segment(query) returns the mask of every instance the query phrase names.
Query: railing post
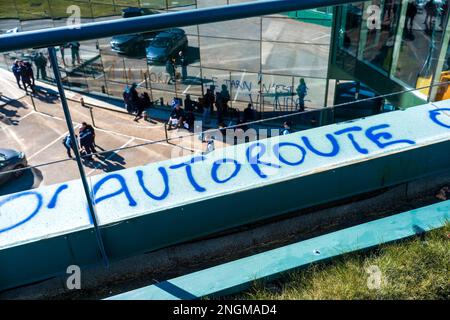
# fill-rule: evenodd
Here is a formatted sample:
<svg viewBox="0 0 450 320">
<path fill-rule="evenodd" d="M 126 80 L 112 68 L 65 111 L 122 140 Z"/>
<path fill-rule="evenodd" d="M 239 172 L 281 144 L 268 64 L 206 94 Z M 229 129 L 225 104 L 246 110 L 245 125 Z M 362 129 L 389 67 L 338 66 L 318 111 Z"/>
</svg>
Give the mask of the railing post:
<svg viewBox="0 0 450 320">
<path fill-rule="evenodd" d="M 93 113 L 93 107 L 89 107 L 89 109 L 91 120 L 93 127 L 94 127 L 98 128 L 95 123 Z"/>
<path fill-rule="evenodd" d="M 34 100 L 32 93 L 30 93 L 30 96 L 32 104 L 34 111 L 37 111 Z"/>
<path fill-rule="evenodd" d="M 169 142 L 168 136 L 167 123 L 164 123 L 164 127 L 165 133 L 166 142 Z"/>
<path fill-rule="evenodd" d="M 105 266 L 108 267 L 109 263 L 104 246 L 100 231 L 96 217 L 94 205 L 92 199 L 91 194 L 78 148 L 78 144 L 76 139 L 71 117 L 61 79 L 61 76 L 59 71 L 57 59 L 54 47 L 49 47 L 48 50 L 51 63 L 53 71 L 55 77 L 55 81 L 57 85 L 62 107 L 64 112 L 66 122 L 71 140 L 71 141 L 75 141 L 75 145 L 74 152 L 76 159 L 86 197 L 89 210 L 89 214 L 94 225 L 95 234 L 97 239 L 98 244 Z"/>
</svg>

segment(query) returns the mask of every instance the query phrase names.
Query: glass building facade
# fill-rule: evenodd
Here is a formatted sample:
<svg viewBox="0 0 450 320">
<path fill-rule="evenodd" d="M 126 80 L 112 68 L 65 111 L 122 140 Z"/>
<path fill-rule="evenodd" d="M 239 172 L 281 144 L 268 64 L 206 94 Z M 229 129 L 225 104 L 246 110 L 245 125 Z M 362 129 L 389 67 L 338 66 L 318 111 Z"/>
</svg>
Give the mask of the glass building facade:
<svg viewBox="0 0 450 320">
<path fill-rule="evenodd" d="M 447 58 L 448 38 L 448 1 L 436 0 L 427 1 L 407 0 L 375 0 L 344 5 L 335 8 L 333 57 L 330 66 L 330 77 L 362 81 L 381 94 L 388 94 L 394 91 L 411 90 L 410 94 L 399 95 L 393 98 L 393 102 L 400 106 L 406 107 L 428 100 L 440 100 L 443 96 L 436 93 L 441 90 L 447 91 L 446 87 L 436 87 L 412 90 L 416 88 L 422 88 L 445 80 L 445 72 L 448 68 Z"/>
<path fill-rule="evenodd" d="M 297 90 L 302 77 L 309 89 L 305 104 L 307 108 L 317 109 L 335 104 L 337 86 L 344 81 L 360 82 L 374 90 L 378 95 L 421 87 L 441 81 L 450 67 L 448 61 L 447 2 L 435 0 L 435 11 L 431 14 L 422 1 L 413 1 L 417 14 L 411 15 L 411 0 L 373 0 L 339 6 L 300 11 L 182 28 L 187 36 L 187 79 L 169 84 L 169 76 L 164 65 L 148 64 L 145 55 L 119 55 L 111 49 L 111 38 L 81 42 L 79 53 L 72 54 L 71 48 L 59 47 L 58 54 L 64 83 L 69 89 L 120 98 L 125 87 L 135 83 L 148 92 L 152 100 L 167 103 L 175 97 L 183 98 L 189 93 L 194 100 L 205 94 L 207 89 L 213 87 L 217 91 L 225 85 L 231 96 L 230 107 L 242 110 L 248 103 L 252 103 L 262 116 L 281 111 L 288 112 L 298 110 L 300 102 Z M 66 25 L 78 9 L 81 15 L 81 22 L 87 22 L 121 18 L 123 10 L 129 7 L 147 8 L 161 13 L 244 2 L 235 0 L 69 0 L 0 0 L 0 29 L 3 33 Z M 445 95 L 446 88 L 438 87 L 395 96 L 388 101 L 397 107 L 411 106 L 430 99 L 438 99 Z M 37 50 L 29 50 L 0 55 L 0 66 L 9 69 L 15 58 L 32 59 Z M 178 64 L 177 73 L 181 76 L 182 68 Z M 51 79 L 52 74 L 49 69 L 47 73 Z"/>
<path fill-rule="evenodd" d="M 331 36 L 333 7 L 223 22 L 183 28 L 188 38 L 187 59 L 187 80 L 168 84 L 169 76 L 164 65 L 148 64 L 145 56 L 119 55 L 111 49 L 110 38 L 80 42 L 79 58 L 72 59 L 70 48 L 59 48 L 58 57 L 65 84 L 68 88 L 88 93 L 99 93 L 120 99 L 125 86 L 136 83 L 150 94 L 152 100 L 168 102 L 174 97 L 184 98 L 189 93 L 193 99 L 200 97 L 212 86 L 218 91 L 225 84 L 231 96 L 230 107 L 241 109 L 252 103 L 258 111 L 292 111 L 298 109 L 299 101 L 296 90 L 302 77 L 309 88 L 306 104 L 307 108 L 318 108 L 327 104 L 327 78 Z M 71 16 L 70 6 L 77 5 L 80 9 L 82 22 L 121 18 L 122 10 L 131 7 L 148 8 L 162 13 L 167 12 L 246 2 L 233 0 L 164 1 L 146 0 L 100 0 L 82 1 L 38 0 L 1 0 L 0 29 L 4 32 L 16 28 L 21 31 L 64 25 Z M 15 58 L 32 58 L 36 50 L 4 53 L 0 59 L 2 67 L 9 68 Z M 177 73 L 181 74 L 181 66 L 177 65 Z M 53 76 L 49 68 L 47 75 Z"/>
</svg>

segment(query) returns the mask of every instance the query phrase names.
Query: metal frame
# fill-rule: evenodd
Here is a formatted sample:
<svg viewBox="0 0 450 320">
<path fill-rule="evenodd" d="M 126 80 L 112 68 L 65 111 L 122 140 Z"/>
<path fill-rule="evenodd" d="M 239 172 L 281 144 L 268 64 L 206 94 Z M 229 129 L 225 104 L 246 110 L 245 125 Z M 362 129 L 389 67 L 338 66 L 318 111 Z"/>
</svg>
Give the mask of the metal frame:
<svg viewBox="0 0 450 320">
<path fill-rule="evenodd" d="M 67 26 L 43 29 L 4 35 L 0 36 L 0 52 L 4 52 L 32 48 L 48 48 L 49 55 L 56 83 L 70 136 L 72 141 L 76 141 L 70 113 L 64 91 L 55 50 L 55 46 L 69 42 L 90 40 L 117 35 L 138 33 L 169 28 L 194 25 L 253 17 L 277 13 L 338 5 L 358 1 L 352 0 L 268 0 L 253 2 L 176 12 L 170 12 L 148 16 L 88 23 L 75 26 Z M 74 151 L 88 205 L 90 217 L 93 223 L 98 246 L 105 266 L 109 264 L 102 237 L 95 213 L 95 207 L 77 145 Z"/>
<path fill-rule="evenodd" d="M 240 19 L 290 11 L 309 9 L 356 2 L 356 0 L 267 0 L 208 8 L 166 13 L 140 17 L 112 20 L 60 27 L 43 29 L 4 35 L 0 36 L 0 52 L 29 48 L 48 47 L 74 41 L 82 41 L 119 35 L 138 33 L 154 30 L 158 30 L 176 27 L 196 25 L 231 20 Z"/>
<path fill-rule="evenodd" d="M 65 118 L 71 141 L 75 141 L 75 147 L 73 149 L 77 163 L 86 197 L 89 210 L 89 214 L 94 226 L 95 233 L 98 245 L 106 268 L 109 264 L 102 238 L 95 213 L 95 208 L 89 187 L 82 162 L 74 129 L 62 82 L 57 61 L 56 52 L 54 47 L 48 48 L 48 50 L 51 63 L 55 78 L 55 81 L 57 85 L 62 107 L 64 112 Z"/>
</svg>

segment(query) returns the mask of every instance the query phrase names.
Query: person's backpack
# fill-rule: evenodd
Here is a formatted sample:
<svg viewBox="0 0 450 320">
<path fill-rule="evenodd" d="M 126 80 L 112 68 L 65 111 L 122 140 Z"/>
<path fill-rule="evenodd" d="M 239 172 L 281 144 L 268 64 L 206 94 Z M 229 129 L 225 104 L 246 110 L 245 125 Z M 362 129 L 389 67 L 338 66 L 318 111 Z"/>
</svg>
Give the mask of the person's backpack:
<svg viewBox="0 0 450 320">
<path fill-rule="evenodd" d="M 132 109 L 131 96 L 130 92 L 127 86 L 123 92 L 123 98 L 126 110 L 130 113 L 132 113 Z"/>
<path fill-rule="evenodd" d="M 126 105 L 127 104 L 128 104 L 130 100 L 130 93 L 128 87 L 124 89 L 123 94 L 123 99 Z"/>
<path fill-rule="evenodd" d="M 70 148 L 71 147 L 70 140 L 70 136 L 68 135 L 64 137 L 62 141 L 63 145 Z"/>
</svg>

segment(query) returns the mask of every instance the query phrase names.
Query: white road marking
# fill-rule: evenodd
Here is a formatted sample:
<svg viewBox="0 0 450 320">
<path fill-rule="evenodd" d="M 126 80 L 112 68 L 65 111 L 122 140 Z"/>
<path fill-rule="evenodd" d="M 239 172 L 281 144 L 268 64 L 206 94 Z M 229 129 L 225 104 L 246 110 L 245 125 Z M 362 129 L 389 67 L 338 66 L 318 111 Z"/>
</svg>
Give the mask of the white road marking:
<svg viewBox="0 0 450 320">
<path fill-rule="evenodd" d="M 39 150 L 29 157 L 28 156 L 28 160 L 30 160 L 39 154 L 43 151 L 47 149 L 54 144 L 59 141 L 61 141 L 62 138 L 69 134 L 69 133 L 67 130 L 65 133 L 61 135 L 57 138 Z M 76 129 L 80 126 L 79 124 L 74 127 L 74 131 Z"/>
<path fill-rule="evenodd" d="M 23 116 L 20 117 L 16 119 L 13 120 L 15 121 L 20 121 L 26 118 L 30 115 L 36 113 L 36 112 L 32 110 L 33 111 L 31 111 Z M 0 131 L 4 129 L 10 125 L 3 124 L 1 121 L 0 124 Z"/>
<path fill-rule="evenodd" d="M 311 39 L 311 41 L 315 41 L 326 37 L 330 37 L 330 34 L 324 34 L 315 38 Z"/>
<path fill-rule="evenodd" d="M 188 86 L 183 92 L 183 94 L 186 94 L 191 87 L 193 85 L 188 85 Z M 194 77 L 197 78 L 199 77 L 201 73 L 200 72 Z"/>
<path fill-rule="evenodd" d="M 277 21 L 271 20 L 268 27 L 267 28 L 266 32 L 270 31 L 270 37 L 273 39 L 278 39 L 284 28 L 284 24 Z M 265 65 L 269 56 L 270 56 L 272 51 L 274 47 L 274 44 L 270 42 L 264 42 L 263 45 L 261 60 L 262 65 Z M 266 36 L 263 37 L 267 38 Z"/>
</svg>

